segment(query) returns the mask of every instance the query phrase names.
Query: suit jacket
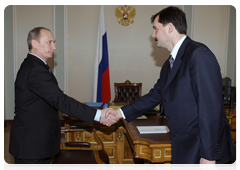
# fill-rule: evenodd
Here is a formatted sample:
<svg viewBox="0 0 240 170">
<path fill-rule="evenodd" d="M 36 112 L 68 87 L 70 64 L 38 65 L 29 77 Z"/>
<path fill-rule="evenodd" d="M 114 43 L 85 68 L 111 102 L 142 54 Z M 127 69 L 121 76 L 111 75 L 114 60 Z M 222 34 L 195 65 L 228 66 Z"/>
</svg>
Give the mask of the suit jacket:
<svg viewBox="0 0 240 170">
<path fill-rule="evenodd" d="M 17 75 L 15 83 L 15 115 L 10 136 L 10 146 L 9 151 L 15 158 L 22 159 L 39 159 L 52 157 L 59 152 L 61 131 L 58 110 L 68 115 L 87 122 L 91 124 L 93 121 L 96 113 L 96 109 L 87 106 L 64 94 L 58 86 L 57 80 L 53 74 L 49 72 L 48 67 L 38 58 L 30 54 L 27 57 L 22 63 Z"/>
<path fill-rule="evenodd" d="M 164 109 L 171 135 L 172 141 L 172 163 L 199 163 L 200 157 L 210 160 L 217 160 L 217 163 L 226 163 L 230 158 L 230 154 L 234 155 L 230 126 L 225 116 L 222 93 L 222 79 L 219 65 L 213 53 L 203 44 L 193 41 L 188 36 L 184 41 L 179 49 L 174 64 L 170 73 L 169 72 L 169 61 L 167 60 L 164 64 L 160 73 L 160 77 L 154 87 L 150 92 L 132 103 L 122 108 L 128 122 L 130 121 L 147 111 L 153 108 L 161 102 L 163 103 Z"/>
</svg>

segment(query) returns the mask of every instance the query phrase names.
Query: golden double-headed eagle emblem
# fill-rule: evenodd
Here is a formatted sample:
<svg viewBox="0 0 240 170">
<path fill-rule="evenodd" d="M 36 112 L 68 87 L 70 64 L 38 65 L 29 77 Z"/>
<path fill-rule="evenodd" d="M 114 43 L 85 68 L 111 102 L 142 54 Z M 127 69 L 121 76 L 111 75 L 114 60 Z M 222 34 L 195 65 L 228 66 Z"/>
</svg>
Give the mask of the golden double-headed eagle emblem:
<svg viewBox="0 0 240 170">
<path fill-rule="evenodd" d="M 133 17 L 134 19 L 136 12 L 136 11 L 134 7 L 125 5 L 124 6 L 120 6 L 116 7 L 116 18 L 117 16 L 118 23 L 124 26 L 128 26 L 130 24 L 134 23 Z"/>
</svg>

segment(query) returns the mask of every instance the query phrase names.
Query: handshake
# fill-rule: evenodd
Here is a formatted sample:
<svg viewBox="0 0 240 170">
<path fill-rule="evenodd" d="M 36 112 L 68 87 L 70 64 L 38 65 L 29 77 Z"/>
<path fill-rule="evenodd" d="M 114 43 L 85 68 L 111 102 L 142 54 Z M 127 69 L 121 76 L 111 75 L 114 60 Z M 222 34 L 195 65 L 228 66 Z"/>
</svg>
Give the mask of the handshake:
<svg viewBox="0 0 240 170">
<path fill-rule="evenodd" d="M 111 126 L 112 124 L 116 123 L 123 117 L 121 112 L 120 109 L 115 109 L 117 110 L 110 108 L 104 108 L 106 109 L 102 109 L 101 117 L 100 119 L 100 123 L 107 126 Z"/>
</svg>

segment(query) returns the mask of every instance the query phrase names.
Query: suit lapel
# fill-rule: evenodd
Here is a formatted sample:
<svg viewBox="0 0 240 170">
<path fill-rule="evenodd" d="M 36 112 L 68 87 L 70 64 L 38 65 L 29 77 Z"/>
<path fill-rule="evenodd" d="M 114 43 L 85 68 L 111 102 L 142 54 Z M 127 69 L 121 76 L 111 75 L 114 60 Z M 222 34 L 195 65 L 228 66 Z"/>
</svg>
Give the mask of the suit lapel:
<svg viewBox="0 0 240 170">
<path fill-rule="evenodd" d="M 171 71 L 169 75 L 168 76 L 167 80 L 165 78 L 163 79 L 167 81 L 167 82 L 165 84 L 163 92 L 165 92 L 165 91 L 177 73 L 181 65 L 182 61 L 182 55 L 183 57 L 187 44 L 192 40 L 188 37 L 186 37 L 186 38 L 183 42 L 179 49 L 175 60 Z M 165 75 L 169 74 L 168 73 L 168 67 L 165 67 Z"/>
<path fill-rule="evenodd" d="M 43 61 L 42 61 L 38 58 L 28 53 L 28 56 L 27 57 L 31 58 L 33 60 L 38 63 L 45 68 L 47 68 L 45 69 L 49 72 L 48 68 Z M 53 73 L 48 73 L 52 75 L 50 76 L 52 76 L 55 83 L 58 84 L 58 83 Z"/>
<path fill-rule="evenodd" d="M 166 84 L 168 78 L 169 64 L 168 60 L 167 59 L 163 65 L 162 70 L 161 68 L 160 79 L 160 87 L 163 87 L 161 90 L 163 94 L 163 90 L 166 88 L 164 88 Z"/>
</svg>

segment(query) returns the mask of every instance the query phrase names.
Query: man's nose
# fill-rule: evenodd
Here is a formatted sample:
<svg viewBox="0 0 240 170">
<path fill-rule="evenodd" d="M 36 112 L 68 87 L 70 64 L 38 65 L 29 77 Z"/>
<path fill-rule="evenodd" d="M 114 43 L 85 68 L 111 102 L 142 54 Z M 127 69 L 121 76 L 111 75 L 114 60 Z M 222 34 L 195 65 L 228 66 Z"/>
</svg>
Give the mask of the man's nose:
<svg viewBox="0 0 240 170">
<path fill-rule="evenodd" d="M 156 38 L 155 32 L 153 32 L 152 37 L 152 38 Z"/>
<path fill-rule="evenodd" d="M 55 44 L 53 44 L 52 49 L 55 50 L 56 50 L 56 48 Z"/>
</svg>

